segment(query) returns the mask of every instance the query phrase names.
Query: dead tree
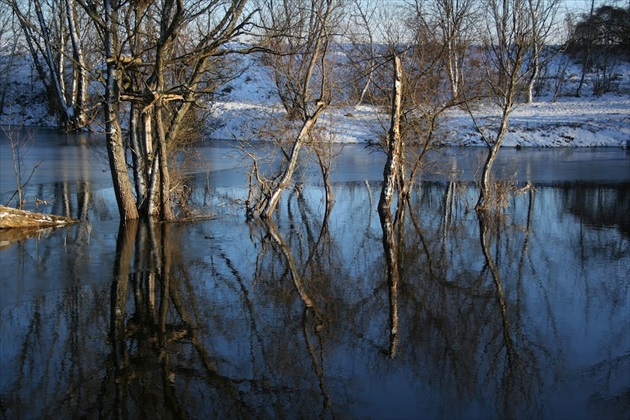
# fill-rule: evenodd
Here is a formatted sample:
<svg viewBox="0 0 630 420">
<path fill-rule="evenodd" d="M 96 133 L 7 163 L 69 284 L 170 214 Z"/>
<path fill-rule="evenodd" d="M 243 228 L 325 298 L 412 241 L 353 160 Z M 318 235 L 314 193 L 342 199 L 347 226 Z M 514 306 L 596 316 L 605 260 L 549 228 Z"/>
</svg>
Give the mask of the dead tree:
<svg viewBox="0 0 630 420">
<path fill-rule="evenodd" d="M 402 66 L 400 57 L 396 54 L 393 58 L 394 68 L 394 87 L 392 97 L 392 104 L 390 128 L 388 133 L 386 155 L 387 153 L 387 160 L 383 172 L 384 182 L 378 206 L 379 213 L 390 212 L 391 206 L 394 196 L 395 189 L 403 180 L 400 175 L 404 173 L 403 146 L 400 131 L 400 126 L 402 99 Z"/>
</svg>

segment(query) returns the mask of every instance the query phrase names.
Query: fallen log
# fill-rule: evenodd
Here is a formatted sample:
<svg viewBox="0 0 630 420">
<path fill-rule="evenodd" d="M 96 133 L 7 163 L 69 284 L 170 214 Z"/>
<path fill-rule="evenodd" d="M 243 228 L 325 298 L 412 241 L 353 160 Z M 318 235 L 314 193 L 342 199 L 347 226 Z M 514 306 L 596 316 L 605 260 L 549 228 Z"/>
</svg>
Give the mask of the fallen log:
<svg viewBox="0 0 630 420">
<path fill-rule="evenodd" d="M 58 227 L 79 222 L 78 220 L 66 217 L 33 212 L 16 209 L 0 205 L 0 229 L 27 228 L 35 228 Z"/>
</svg>

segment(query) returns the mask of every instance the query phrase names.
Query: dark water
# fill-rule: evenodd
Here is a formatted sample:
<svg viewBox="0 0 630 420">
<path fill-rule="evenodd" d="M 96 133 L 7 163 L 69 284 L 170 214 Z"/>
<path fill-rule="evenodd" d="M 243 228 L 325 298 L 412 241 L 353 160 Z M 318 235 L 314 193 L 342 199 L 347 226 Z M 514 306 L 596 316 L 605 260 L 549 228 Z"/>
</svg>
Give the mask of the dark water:
<svg viewBox="0 0 630 420">
<path fill-rule="evenodd" d="M 35 145 L 26 159 L 45 158 L 26 196 L 51 201 L 38 209 L 82 218 L 87 221 L 0 247 L 0 411 L 5 418 L 79 417 L 162 418 L 627 418 L 630 402 L 630 156 L 620 149 L 543 150 L 503 150 L 497 170 L 521 186 L 531 180 L 536 188 L 510 198 L 504 213 L 480 219 L 472 209 L 478 192 L 472 180 L 481 158 L 480 151 L 450 150 L 431 157 L 432 167 L 415 190 L 402 222 L 387 227 L 375 210 L 384 157 L 355 145 L 344 148 L 334 168 L 335 205 L 326 220 L 322 186 L 307 171 L 299 175 L 306 184 L 303 194 L 287 191 L 273 223 L 245 223 L 242 206 L 245 164 L 227 144 L 200 147 L 197 152 L 211 164 L 192 168 L 191 195 L 197 209 L 216 216 L 205 222 L 162 225 L 133 224 L 120 228 L 98 138 L 47 137 Z M 12 187 L 12 176 L 4 142 L 0 150 L 3 202 Z"/>
</svg>

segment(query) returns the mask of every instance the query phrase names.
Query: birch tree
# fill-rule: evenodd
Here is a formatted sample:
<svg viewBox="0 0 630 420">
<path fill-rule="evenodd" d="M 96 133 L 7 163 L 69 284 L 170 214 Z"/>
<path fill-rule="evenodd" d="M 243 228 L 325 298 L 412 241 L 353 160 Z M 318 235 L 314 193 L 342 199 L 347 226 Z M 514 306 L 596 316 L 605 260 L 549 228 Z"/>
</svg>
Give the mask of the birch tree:
<svg viewBox="0 0 630 420">
<path fill-rule="evenodd" d="M 410 18 L 405 21 L 403 37 L 409 41 L 401 45 L 398 36 L 390 39 L 387 44 L 390 55 L 385 57 L 387 65 L 382 65 L 383 72 L 376 79 L 384 82 L 377 94 L 382 97 L 389 96 L 388 127 L 382 126 L 387 132 L 382 143 L 387 159 L 384 171 L 384 184 L 378 211 L 390 208 L 396 189 L 398 193 L 397 217 L 406 205 L 416 180 L 420 175 L 424 166 L 424 159 L 429 151 L 439 146 L 444 134 L 442 124 L 444 111 L 459 104 L 459 98 L 453 95 L 451 80 L 444 70 L 448 59 L 448 40 L 441 36 L 437 30 L 439 23 L 425 17 L 417 7 L 405 9 Z M 392 78 L 390 69 L 392 61 L 394 69 Z"/>
<path fill-rule="evenodd" d="M 88 125 L 88 66 L 80 33 L 89 29 L 81 25 L 79 13 L 76 3 L 71 0 L 54 0 L 44 3 L 40 0 L 25 2 L 17 0 L 3 0 L 9 4 L 18 20 L 38 75 L 44 86 L 48 97 L 50 113 L 57 116 L 59 129 L 65 132 L 77 131 Z"/>
<path fill-rule="evenodd" d="M 384 181 L 378 206 L 379 213 L 389 213 L 394 196 L 395 189 L 404 182 L 404 147 L 400 131 L 400 126 L 402 102 L 402 66 L 400 57 L 394 54 L 393 61 L 393 86 L 390 129 L 388 133 L 386 149 L 387 159 L 384 169 L 383 178 Z M 399 202 L 399 206 L 405 205 Z"/>
</svg>

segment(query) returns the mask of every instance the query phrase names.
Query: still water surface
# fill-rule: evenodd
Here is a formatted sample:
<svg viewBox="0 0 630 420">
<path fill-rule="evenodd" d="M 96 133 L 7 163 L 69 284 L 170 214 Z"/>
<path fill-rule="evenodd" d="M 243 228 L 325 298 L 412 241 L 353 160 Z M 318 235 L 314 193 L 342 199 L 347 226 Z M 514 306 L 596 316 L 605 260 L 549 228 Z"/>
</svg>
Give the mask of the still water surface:
<svg viewBox="0 0 630 420">
<path fill-rule="evenodd" d="M 482 158 L 479 150 L 448 150 L 432 156 L 433 166 L 415 190 L 402 222 L 386 229 L 376 210 L 384 157 L 355 145 L 344 147 L 334 167 L 335 204 L 326 219 L 322 188 L 306 170 L 304 193 L 287 192 L 273 223 L 245 223 L 243 213 L 246 162 L 225 142 L 197 148 L 205 163 L 191 169 L 191 197 L 198 210 L 215 215 L 212 221 L 163 225 L 132 223 L 120 228 L 99 137 L 39 135 L 25 163 L 42 161 L 26 194 L 52 202 L 38 209 L 83 218 L 84 222 L 0 247 L 0 410 L 3 418 L 73 417 L 160 418 L 625 418 L 630 410 L 630 156 L 621 149 L 503 150 L 497 170 L 505 178 L 533 182 L 536 188 L 511 199 L 502 215 L 479 218 L 472 209 L 478 192 L 472 180 Z M 2 202 L 9 198 L 13 181 L 4 141 L 0 150 Z"/>
</svg>

